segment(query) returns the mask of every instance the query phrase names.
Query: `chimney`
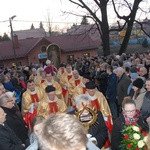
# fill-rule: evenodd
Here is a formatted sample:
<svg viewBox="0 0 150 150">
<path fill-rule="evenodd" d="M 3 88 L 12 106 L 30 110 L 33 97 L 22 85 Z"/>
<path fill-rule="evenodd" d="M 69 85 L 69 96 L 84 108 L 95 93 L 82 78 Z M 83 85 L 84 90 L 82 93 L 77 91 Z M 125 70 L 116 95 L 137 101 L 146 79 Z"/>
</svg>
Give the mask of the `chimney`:
<svg viewBox="0 0 150 150">
<path fill-rule="evenodd" d="M 19 48 L 19 44 L 18 37 L 15 33 L 14 36 L 14 42 L 15 48 Z"/>
</svg>

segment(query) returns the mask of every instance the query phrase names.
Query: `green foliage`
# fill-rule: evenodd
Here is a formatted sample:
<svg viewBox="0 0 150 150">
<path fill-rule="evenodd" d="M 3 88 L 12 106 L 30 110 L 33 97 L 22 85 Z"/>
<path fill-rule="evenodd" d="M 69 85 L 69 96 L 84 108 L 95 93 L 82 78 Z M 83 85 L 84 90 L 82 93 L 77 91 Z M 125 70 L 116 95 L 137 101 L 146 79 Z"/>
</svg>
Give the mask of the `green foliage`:
<svg viewBox="0 0 150 150">
<path fill-rule="evenodd" d="M 81 25 L 88 25 L 88 23 L 89 25 L 88 20 L 86 16 L 83 16 L 81 23 Z"/>
<path fill-rule="evenodd" d="M 10 40 L 9 36 L 5 33 L 4 34 L 1 38 L 1 41 L 9 41 Z"/>
<path fill-rule="evenodd" d="M 44 29 L 42 21 L 41 21 L 39 25 L 40 30 L 41 29 Z"/>
<path fill-rule="evenodd" d="M 121 132 L 123 136 L 123 140 L 121 142 L 120 149 L 123 150 L 147 150 L 147 147 L 145 143 L 147 138 L 147 136 L 146 132 L 142 132 L 142 130 L 138 124 L 134 124 L 130 125 L 125 125 L 123 130 Z"/>
<path fill-rule="evenodd" d="M 35 29 L 35 28 L 33 24 L 32 22 L 30 30 L 31 29 Z"/>
</svg>

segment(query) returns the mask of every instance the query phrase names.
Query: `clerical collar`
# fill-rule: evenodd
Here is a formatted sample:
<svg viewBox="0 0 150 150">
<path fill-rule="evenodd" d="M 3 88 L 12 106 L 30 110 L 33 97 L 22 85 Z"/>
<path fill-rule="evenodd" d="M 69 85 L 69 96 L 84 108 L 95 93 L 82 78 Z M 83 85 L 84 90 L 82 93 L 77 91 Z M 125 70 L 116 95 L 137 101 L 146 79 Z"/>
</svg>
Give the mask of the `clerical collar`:
<svg viewBox="0 0 150 150">
<path fill-rule="evenodd" d="M 79 77 L 76 79 L 74 80 L 79 80 Z"/>
<path fill-rule="evenodd" d="M 94 96 L 90 96 L 88 92 L 87 95 L 89 96 L 90 100 L 95 100 L 96 98 L 94 94 Z"/>
<path fill-rule="evenodd" d="M 50 100 L 49 98 L 49 102 L 51 103 L 56 101 L 53 100 Z"/>
<path fill-rule="evenodd" d="M 35 89 L 34 91 L 31 91 L 31 95 L 36 94 L 36 93 Z"/>
<path fill-rule="evenodd" d="M 52 85 L 52 82 L 47 81 L 48 86 L 49 85 Z"/>
<path fill-rule="evenodd" d="M 85 83 L 84 85 L 83 82 L 81 83 L 82 87 L 85 87 Z"/>
<path fill-rule="evenodd" d="M 71 73 L 67 73 L 68 76 L 71 76 L 73 74 Z"/>
</svg>

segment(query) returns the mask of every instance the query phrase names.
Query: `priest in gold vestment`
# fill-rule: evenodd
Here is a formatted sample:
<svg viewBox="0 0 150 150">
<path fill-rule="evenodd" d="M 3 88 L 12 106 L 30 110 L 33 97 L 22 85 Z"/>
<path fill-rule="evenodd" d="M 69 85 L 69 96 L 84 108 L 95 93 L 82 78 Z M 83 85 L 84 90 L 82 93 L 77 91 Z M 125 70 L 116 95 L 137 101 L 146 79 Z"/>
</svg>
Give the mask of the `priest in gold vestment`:
<svg viewBox="0 0 150 150">
<path fill-rule="evenodd" d="M 72 74 L 73 74 L 73 76 L 69 81 L 70 88 L 69 89 L 69 95 L 71 95 L 72 97 L 75 87 L 77 86 L 82 82 L 82 78 L 79 74 L 77 70 L 74 70 Z"/>
<path fill-rule="evenodd" d="M 62 113 L 66 112 L 67 107 L 65 103 L 63 102 L 65 101 L 63 101 L 56 96 L 56 88 L 52 86 L 48 86 L 45 88 L 46 94 L 44 98 L 39 105 L 37 111 L 37 115 L 40 115 L 44 117 L 45 118 L 46 118 L 51 114 Z"/>
<path fill-rule="evenodd" d="M 27 90 L 23 93 L 22 98 L 22 113 L 24 117 L 25 122 L 27 123 L 28 127 L 31 127 L 31 122 L 33 117 L 36 116 L 36 110 L 38 106 L 40 101 L 44 98 L 44 93 L 43 89 L 40 88 L 35 86 L 35 84 L 33 80 L 28 80 L 27 85 Z"/>
<path fill-rule="evenodd" d="M 65 64 L 61 63 L 57 73 L 56 75 L 57 79 L 57 80 L 60 84 L 60 80 L 61 76 L 63 76 L 64 75 L 66 71 L 65 66 Z"/>
<path fill-rule="evenodd" d="M 85 84 L 91 80 L 90 75 L 87 74 L 83 75 L 83 76 L 82 80 L 80 84 L 76 86 L 73 92 L 73 102 L 72 100 L 73 106 L 75 106 L 75 102 L 74 101 L 77 96 L 83 94 L 85 94 L 87 90 Z"/>
<path fill-rule="evenodd" d="M 91 106 L 97 110 L 101 111 L 103 115 L 105 122 L 109 132 L 109 136 L 111 134 L 112 130 L 112 126 L 113 124 L 112 119 L 112 115 L 107 101 L 105 97 L 101 92 L 96 89 L 96 86 L 94 82 L 90 81 L 91 82 L 88 82 L 84 85 L 86 85 L 86 89 L 87 89 L 86 93 L 90 99 L 91 103 Z M 110 147 L 110 139 L 108 138 L 105 144 L 104 148 L 106 149 Z"/>
<path fill-rule="evenodd" d="M 57 81 L 54 81 L 51 73 L 46 73 L 46 80 L 42 83 L 40 87 L 45 91 L 45 89 L 48 85 L 52 86 L 56 88 L 56 96 L 61 99 L 63 100 L 62 91 L 62 89 L 60 85 Z"/>
<path fill-rule="evenodd" d="M 36 86 L 40 87 L 42 83 L 46 80 L 46 71 L 45 73 L 44 69 L 40 69 L 39 71 L 39 75 L 40 75 L 35 81 Z"/>
<path fill-rule="evenodd" d="M 69 94 L 70 85 L 69 84 L 70 79 L 71 81 L 72 75 L 72 68 L 70 64 L 67 64 L 66 67 L 66 72 L 60 76 L 60 78 L 59 82 L 62 88 L 62 92 L 64 100 L 67 106 L 69 106 L 69 100 L 71 97 Z"/>
</svg>

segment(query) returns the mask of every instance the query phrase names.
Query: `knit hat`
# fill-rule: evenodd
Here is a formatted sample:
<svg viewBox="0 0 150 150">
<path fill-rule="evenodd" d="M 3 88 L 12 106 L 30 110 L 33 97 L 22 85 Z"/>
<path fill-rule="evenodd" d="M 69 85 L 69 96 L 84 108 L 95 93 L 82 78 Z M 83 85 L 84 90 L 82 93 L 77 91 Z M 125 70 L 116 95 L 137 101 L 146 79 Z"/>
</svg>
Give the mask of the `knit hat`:
<svg viewBox="0 0 150 150">
<path fill-rule="evenodd" d="M 130 77 L 132 78 L 130 79 L 136 79 L 139 75 L 136 73 L 131 73 Z"/>
<path fill-rule="evenodd" d="M 133 83 L 133 87 L 134 86 L 140 89 L 142 88 L 144 83 L 142 79 L 141 78 L 137 78 Z"/>
</svg>

